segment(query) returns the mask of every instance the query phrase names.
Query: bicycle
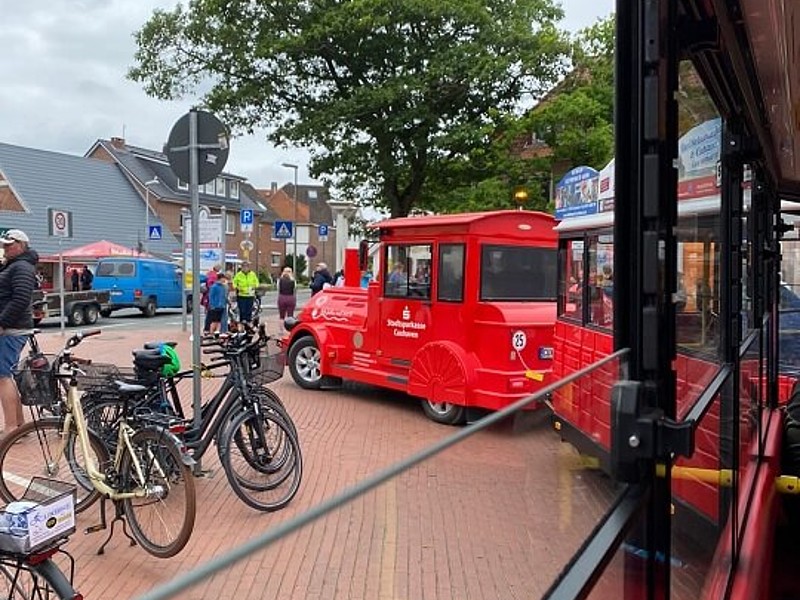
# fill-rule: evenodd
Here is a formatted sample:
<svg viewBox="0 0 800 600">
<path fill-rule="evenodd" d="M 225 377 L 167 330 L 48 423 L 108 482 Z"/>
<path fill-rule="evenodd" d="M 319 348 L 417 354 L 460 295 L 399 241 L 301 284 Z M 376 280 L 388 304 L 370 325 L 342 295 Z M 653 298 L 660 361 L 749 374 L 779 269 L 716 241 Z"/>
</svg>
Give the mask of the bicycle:
<svg viewBox="0 0 800 600">
<path fill-rule="evenodd" d="M 67 383 L 67 391 L 59 405 L 57 415 L 37 418 L 10 432 L 0 443 L 0 496 L 7 501 L 19 500 L 34 475 L 44 473 L 51 477 L 58 475 L 72 477 L 77 490 L 76 513 L 83 510 L 102 497 L 101 523 L 86 530 L 91 532 L 106 528 L 105 499 L 112 500 L 116 510 L 108 537 L 97 552 L 101 554 L 113 534 L 115 521 L 122 521 L 123 532 L 129 537 L 125 523 L 130 523 L 132 539 L 154 556 L 162 558 L 174 556 L 186 545 L 193 529 L 196 510 L 195 489 L 191 469 L 194 463 L 177 437 L 163 426 L 163 419 L 157 415 L 140 415 L 138 429 L 134 429 L 125 418 L 129 399 L 147 388 L 137 385 L 116 381 L 117 401 L 122 407 L 113 457 L 97 434 L 88 428 L 82 405 L 78 382 L 82 372 L 78 365 L 86 363 L 72 356 L 72 349 L 87 337 L 100 334 L 100 329 L 73 335 L 53 362 L 50 373 L 55 380 Z M 52 396 L 58 396 L 58 388 L 54 387 Z M 154 531 L 147 529 L 154 524 Z"/>
<path fill-rule="evenodd" d="M 261 326 L 257 340 L 252 341 L 252 330 L 227 335 L 204 342 L 206 354 L 221 354 L 223 359 L 205 367 L 203 373 L 209 375 L 216 369 L 228 366 L 229 370 L 218 392 L 201 407 L 198 428 L 185 416 L 177 386 L 182 380 L 193 376 L 193 371 L 184 371 L 169 377 L 163 376 L 158 369 L 167 361 L 155 352 L 135 352 L 136 377 L 149 387 L 128 409 L 134 416 L 137 409 L 164 411 L 164 419 L 171 419 L 171 430 L 181 437 L 195 460 L 200 461 L 212 443 L 216 442 L 220 460 L 233 491 L 248 505 L 258 510 L 269 512 L 284 508 L 296 496 L 302 477 L 302 455 L 295 427 L 278 396 L 263 385 L 280 377 L 283 371 L 282 353 L 272 352 L 268 346 L 270 339 Z M 95 396 L 87 399 L 86 414 L 92 429 L 112 446 L 120 413 L 119 405 L 104 400 L 102 389 Z M 210 350 L 209 345 L 219 346 Z"/>
</svg>

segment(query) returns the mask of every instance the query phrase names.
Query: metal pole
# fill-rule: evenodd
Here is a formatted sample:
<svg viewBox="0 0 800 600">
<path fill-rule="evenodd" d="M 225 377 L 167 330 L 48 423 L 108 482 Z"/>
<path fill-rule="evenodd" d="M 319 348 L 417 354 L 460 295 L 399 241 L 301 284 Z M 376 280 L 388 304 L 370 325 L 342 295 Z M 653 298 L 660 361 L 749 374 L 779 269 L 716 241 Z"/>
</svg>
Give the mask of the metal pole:
<svg viewBox="0 0 800 600">
<path fill-rule="evenodd" d="M 181 301 L 182 315 L 181 324 L 183 333 L 187 330 L 187 306 L 186 283 L 186 275 L 188 266 L 186 263 L 186 234 L 185 230 L 186 220 L 185 218 L 186 214 L 185 209 L 181 209 L 181 250 L 183 257 L 183 262 L 181 286 Z"/>
<path fill-rule="evenodd" d="M 63 257 L 62 247 L 63 243 L 63 239 L 59 237 L 59 267 L 61 275 L 61 279 L 59 292 L 60 304 L 60 327 L 61 335 L 64 336 L 65 332 L 65 277 Z"/>
<path fill-rule="evenodd" d="M 144 243 L 143 245 L 145 253 L 149 253 L 149 211 L 150 213 L 149 204 L 149 184 L 145 182 L 145 187 L 146 193 L 145 197 L 146 201 L 145 220 L 145 232 Z"/>
<path fill-rule="evenodd" d="M 294 169 L 294 185 L 293 189 L 294 211 L 293 251 L 294 257 L 294 270 L 297 275 L 297 270 L 298 254 L 297 249 L 298 227 L 298 196 L 297 192 L 298 168 L 295 164 Z"/>
<path fill-rule="evenodd" d="M 199 251 L 200 233 L 199 228 L 198 151 L 198 117 L 196 109 L 191 109 L 189 117 L 189 156 L 190 178 L 191 212 L 192 270 L 192 356 L 194 427 L 199 430 L 201 423 L 201 408 L 202 404 L 200 368 L 201 358 L 200 345 L 201 339 L 200 316 L 200 266 Z M 196 468 L 201 469 L 199 460 Z"/>
</svg>

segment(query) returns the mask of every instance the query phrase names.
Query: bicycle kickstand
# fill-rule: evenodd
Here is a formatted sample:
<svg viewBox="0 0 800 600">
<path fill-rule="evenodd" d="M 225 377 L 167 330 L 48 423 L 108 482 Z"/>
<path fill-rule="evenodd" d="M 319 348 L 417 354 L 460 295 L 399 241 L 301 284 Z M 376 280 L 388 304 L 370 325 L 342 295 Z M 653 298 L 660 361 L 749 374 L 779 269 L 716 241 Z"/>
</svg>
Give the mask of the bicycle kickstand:
<svg viewBox="0 0 800 600">
<path fill-rule="evenodd" d="M 136 545 L 136 542 L 128 532 L 121 502 L 114 501 L 115 512 L 115 516 L 111 523 L 108 535 L 96 553 L 103 556 L 106 545 L 110 542 L 113 535 L 115 527 L 115 523 L 119 520 L 122 524 L 122 530 L 124 534 L 130 541 L 130 546 Z M 100 510 L 101 516 L 101 520 L 100 524 L 90 527 L 85 530 L 86 534 L 102 530 L 108 528 L 106 517 L 106 502 L 107 498 L 102 497 Z"/>
</svg>

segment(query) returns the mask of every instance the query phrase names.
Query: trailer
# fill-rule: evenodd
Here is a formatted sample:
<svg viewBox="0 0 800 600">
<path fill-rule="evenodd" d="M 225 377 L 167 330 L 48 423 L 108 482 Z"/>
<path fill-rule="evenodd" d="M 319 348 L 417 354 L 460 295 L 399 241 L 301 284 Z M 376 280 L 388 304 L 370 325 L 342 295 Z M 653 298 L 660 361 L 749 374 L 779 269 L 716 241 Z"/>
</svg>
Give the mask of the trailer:
<svg viewBox="0 0 800 600">
<path fill-rule="evenodd" d="M 64 291 L 64 304 L 67 320 L 70 325 L 77 326 L 96 323 L 100 316 L 109 313 L 110 295 L 110 290 Z M 34 323 L 38 325 L 44 318 L 61 317 L 61 306 L 60 295 L 57 291 L 41 290 L 35 290 L 33 297 L 33 313 Z"/>
</svg>

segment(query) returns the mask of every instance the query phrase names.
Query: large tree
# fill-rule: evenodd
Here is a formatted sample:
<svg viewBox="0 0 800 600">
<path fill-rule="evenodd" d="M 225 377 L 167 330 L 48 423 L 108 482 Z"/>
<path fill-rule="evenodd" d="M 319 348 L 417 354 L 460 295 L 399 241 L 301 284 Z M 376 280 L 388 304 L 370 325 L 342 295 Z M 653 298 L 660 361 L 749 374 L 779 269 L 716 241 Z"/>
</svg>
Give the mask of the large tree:
<svg viewBox="0 0 800 600">
<path fill-rule="evenodd" d="M 444 212 L 457 212 L 466 208 L 470 210 L 486 210 L 515 207 L 515 191 L 522 189 L 526 195 L 524 207 L 542 210 L 550 208 L 551 180 L 573 166 L 586 165 L 601 168 L 611 159 L 614 143 L 613 114 L 614 78 L 614 17 L 610 16 L 579 32 L 572 41 L 570 51 L 570 71 L 537 105 L 520 117 L 510 114 L 486 126 L 484 146 L 474 145 L 469 152 L 442 162 L 438 167 L 439 176 L 427 182 L 424 197 L 419 207 Z"/>
<path fill-rule="evenodd" d="M 138 47 L 129 77 L 142 83 L 147 94 L 169 100 L 204 89 L 203 105 L 220 114 L 235 132 L 250 132 L 257 127 L 266 127 L 273 143 L 306 146 L 312 153 L 311 173 L 332 182 L 344 196 L 388 208 L 392 216 L 405 216 L 418 201 L 426 179 L 435 175 L 441 160 L 463 155 L 485 142 L 486 125 L 512 108 L 527 94 L 537 96 L 553 85 L 561 73 L 568 44 L 555 25 L 563 12 L 549 0 L 193 0 L 185 10 L 180 5 L 171 12 L 158 10 L 135 36 Z"/>
</svg>

